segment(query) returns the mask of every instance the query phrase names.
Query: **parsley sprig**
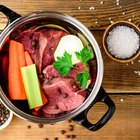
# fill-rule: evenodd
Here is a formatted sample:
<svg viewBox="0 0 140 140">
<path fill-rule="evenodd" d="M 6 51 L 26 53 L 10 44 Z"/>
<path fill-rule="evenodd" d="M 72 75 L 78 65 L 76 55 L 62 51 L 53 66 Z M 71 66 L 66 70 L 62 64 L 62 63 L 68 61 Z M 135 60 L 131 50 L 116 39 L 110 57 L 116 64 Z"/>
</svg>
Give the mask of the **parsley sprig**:
<svg viewBox="0 0 140 140">
<path fill-rule="evenodd" d="M 75 52 L 76 55 L 79 60 L 84 64 L 86 64 L 88 60 L 90 60 L 92 58 L 93 54 L 93 52 L 91 48 L 84 47 L 80 52 Z"/>
<path fill-rule="evenodd" d="M 72 67 L 73 67 L 72 62 L 72 55 L 71 55 L 65 51 L 63 56 L 61 57 L 57 57 L 57 62 L 56 60 L 53 64 L 55 69 L 58 70 L 59 70 L 59 74 L 65 76 L 67 76 L 69 73 Z"/>
<path fill-rule="evenodd" d="M 85 67 L 84 68 L 84 72 L 76 75 L 76 79 L 78 83 L 79 82 L 82 88 L 85 89 L 89 78 L 89 73 L 87 65 L 86 65 L 89 60 L 93 57 L 93 53 L 92 49 L 88 47 L 84 47 L 80 52 L 75 52 L 77 59 L 78 59 L 83 63 Z M 72 68 L 81 69 L 73 65 L 72 64 L 72 55 L 71 55 L 65 51 L 62 57 L 57 57 L 57 62 L 56 60 L 53 64 L 55 69 L 58 70 L 59 70 L 59 74 L 65 76 L 67 76 L 70 72 Z"/>
</svg>

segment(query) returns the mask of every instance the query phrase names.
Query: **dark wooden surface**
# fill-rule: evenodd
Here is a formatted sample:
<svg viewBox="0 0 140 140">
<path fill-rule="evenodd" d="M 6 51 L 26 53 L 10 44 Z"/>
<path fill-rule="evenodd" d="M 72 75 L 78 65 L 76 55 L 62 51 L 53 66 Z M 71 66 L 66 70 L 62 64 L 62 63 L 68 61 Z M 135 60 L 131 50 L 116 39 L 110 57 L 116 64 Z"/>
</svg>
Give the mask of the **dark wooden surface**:
<svg viewBox="0 0 140 140">
<path fill-rule="evenodd" d="M 128 20 L 140 27 L 140 0 L 119 0 L 119 3 L 117 5 L 117 0 L 60 0 L 16 0 L 9 1 L 5 0 L 0 0 L 0 4 L 2 4 L 12 9 L 16 12 L 22 15 L 37 11 L 57 11 L 65 13 L 70 15 L 78 19 L 90 29 L 95 37 L 100 47 L 104 62 L 104 76 L 102 85 L 105 89 L 116 105 L 116 112 L 112 118 L 103 128 L 96 132 L 91 132 L 73 122 L 71 123 L 65 122 L 53 125 L 46 125 L 45 124 L 43 128 L 39 128 L 37 124 L 31 123 L 14 116 L 13 120 L 9 126 L 4 130 L 0 131 L 0 139 L 7 140 L 33 140 L 35 139 L 40 140 L 44 140 L 45 137 L 51 140 L 58 136 L 60 140 L 66 140 L 66 134 L 75 134 L 77 140 L 103 140 L 101 139 L 110 140 L 140 140 L 140 75 L 137 74 L 136 71 L 140 71 L 140 57 L 134 61 L 126 64 L 121 64 L 110 59 L 105 53 L 102 47 L 102 37 L 105 29 L 112 23 L 116 21 L 124 20 Z M 93 107 L 88 114 L 88 118 L 93 122 L 95 122 L 104 114 L 106 110 L 106 106 L 100 103 Z M 6 24 L 7 20 L 4 15 L 0 13 L 0 30 L 2 30 Z M 71 132 L 67 130 L 70 124 L 74 125 L 75 129 Z M 68 132 L 63 136 L 60 131 L 64 129 Z M 31 125 L 31 129 L 27 129 L 27 125 Z"/>
</svg>

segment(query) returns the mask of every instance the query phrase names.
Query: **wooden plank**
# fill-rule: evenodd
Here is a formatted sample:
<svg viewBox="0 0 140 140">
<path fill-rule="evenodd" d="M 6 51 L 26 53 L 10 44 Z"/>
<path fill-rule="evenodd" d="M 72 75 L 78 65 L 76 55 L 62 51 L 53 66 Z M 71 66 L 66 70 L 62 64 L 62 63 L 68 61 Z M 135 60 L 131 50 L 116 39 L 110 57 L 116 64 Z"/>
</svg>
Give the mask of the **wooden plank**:
<svg viewBox="0 0 140 140">
<path fill-rule="evenodd" d="M 66 121 L 67 122 L 60 123 L 53 125 L 44 125 L 44 127 L 39 129 L 38 125 L 30 122 L 28 122 L 17 117 L 14 117 L 13 120 L 9 126 L 5 129 L 1 131 L 0 132 L 0 139 L 7 140 L 35 140 L 33 139 L 42 140 L 46 140 L 43 138 L 49 138 L 49 140 L 54 140 L 55 137 L 57 137 L 61 140 L 67 140 L 66 135 L 72 134 L 76 135 L 76 140 L 92 140 L 90 139 L 99 140 L 103 139 L 108 140 L 119 140 L 117 139 L 126 140 L 139 140 L 140 138 L 140 110 L 139 112 L 140 106 L 140 95 L 111 95 L 110 97 L 113 99 L 116 105 L 116 111 L 114 115 L 110 121 L 101 129 L 100 130 L 95 132 L 91 132 L 87 130 L 81 126 L 73 122 L 70 123 Z M 91 109 L 89 113 L 88 112 L 88 117 L 91 122 L 96 122 L 105 112 L 107 108 L 104 104 L 99 103 L 92 107 Z M 74 131 L 68 131 L 69 125 L 74 125 Z M 66 134 L 61 134 L 61 130 L 66 130 Z M 29 124 L 31 127 L 30 129 L 26 129 Z"/>
<path fill-rule="evenodd" d="M 102 46 L 102 37 L 104 32 L 102 31 L 92 31 L 93 34 L 98 43 L 101 50 L 102 56 L 103 56 L 104 66 L 104 71 L 103 86 L 107 92 L 108 93 L 140 93 L 140 75 L 137 74 L 136 71 L 140 71 L 140 57 L 137 59 L 129 63 L 122 63 L 116 62 L 108 57 L 105 52 Z"/>
<path fill-rule="evenodd" d="M 73 0 L 69 1 L 57 0 L 39 0 L 41 1 L 35 0 L 25 0 L 21 2 L 21 1 L 14 0 L 10 1 L 5 0 L 1 0 L 1 4 L 2 4 L 12 9 L 16 12 L 22 15 L 37 11 L 56 11 L 71 15 L 72 16 L 76 18 L 86 25 L 88 28 L 97 30 L 98 29 L 102 30 L 106 28 L 112 22 L 123 20 L 129 20 L 131 21 L 140 27 L 140 1 L 138 0 L 120 0 L 118 4 L 116 0 L 103 0 L 105 1 L 98 0 L 94 1 L 90 0 L 76 0 L 78 1 Z M 0 30 L 2 30 L 5 25 L 5 21 L 4 15 L 0 14 Z"/>
</svg>

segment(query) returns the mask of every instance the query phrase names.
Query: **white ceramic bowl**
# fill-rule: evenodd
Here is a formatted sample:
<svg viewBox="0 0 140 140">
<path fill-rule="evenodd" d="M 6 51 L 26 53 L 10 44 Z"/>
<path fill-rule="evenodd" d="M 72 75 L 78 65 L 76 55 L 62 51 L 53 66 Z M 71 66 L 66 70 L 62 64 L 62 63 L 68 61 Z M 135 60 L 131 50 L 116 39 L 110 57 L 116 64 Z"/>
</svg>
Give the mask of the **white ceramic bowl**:
<svg viewBox="0 0 140 140">
<path fill-rule="evenodd" d="M 8 118 L 6 122 L 4 124 L 0 125 L 0 130 L 4 129 L 5 128 L 9 125 L 12 120 L 13 116 L 13 114 L 10 110 L 9 113 L 10 113 Z"/>
</svg>

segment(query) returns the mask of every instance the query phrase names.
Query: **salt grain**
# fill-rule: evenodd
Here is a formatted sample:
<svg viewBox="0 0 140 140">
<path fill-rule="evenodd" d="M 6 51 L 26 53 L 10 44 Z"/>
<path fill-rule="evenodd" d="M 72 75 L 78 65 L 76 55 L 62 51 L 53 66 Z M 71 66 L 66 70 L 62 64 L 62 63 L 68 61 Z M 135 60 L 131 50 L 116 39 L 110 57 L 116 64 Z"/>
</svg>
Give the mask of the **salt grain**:
<svg viewBox="0 0 140 140">
<path fill-rule="evenodd" d="M 92 7 L 89 8 L 89 10 L 94 10 L 96 8 L 92 6 Z"/>
<path fill-rule="evenodd" d="M 121 13 L 124 15 L 125 15 L 125 12 Z"/>
<path fill-rule="evenodd" d="M 132 66 L 134 63 L 132 60 L 131 62 Z"/>
<path fill-rule="evenodd" d="M 125 100 L 122 98 L 119 100 L 122 102 Z"/>
<path fill-rule="evenodd" d="M 140 71 L 134 71 L 134 73 L 138 75 L 139 77 L 140 75 Z"/>
<path fill-rule="evenodd" d="M 101 1 L 100 4 L 102 5 L 104 2 L 105 1 Z"/>
<path fill-rule="evenodd" d="M 98 24 L 98 21 L 95 21 L 95 24 Z"/>
<path fill-rule="evenodd" d="M 116 5 L 119 5 L 119 0 L 116 0 Z"/>
<path fill-rule="evenodd" d="M 79 11 L 81 8 L 81 6 L 79 6 L 78 9 Z"/>
<path fill-rule="evenodd" d="M 111 19 L 110 23 L 113 24 L 114 23 Z"/>
<path fill-rule="evenodd" d="M 119 2 L 117 2 L 116 5 L 119 5 Z"/>
<path fill-rule="evenodd" d="M 134 55 L 139 48 L 139 44 L 140 40 L 138 34 L 134 31 L 135 30 L 131 28 L 126 26 L 119 26 L 115 27 L 112 31 L 110 31 L 108 36 L 107 39 L 108 51 L 115 57 L 121 59 L 125 59 L 129 58 Z"/>
<path fill-rule="evenodd" d="M 128 21 L 132 22 L 131 21 L 133 20 L 129 18 Z"/>
</svg>

